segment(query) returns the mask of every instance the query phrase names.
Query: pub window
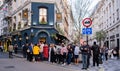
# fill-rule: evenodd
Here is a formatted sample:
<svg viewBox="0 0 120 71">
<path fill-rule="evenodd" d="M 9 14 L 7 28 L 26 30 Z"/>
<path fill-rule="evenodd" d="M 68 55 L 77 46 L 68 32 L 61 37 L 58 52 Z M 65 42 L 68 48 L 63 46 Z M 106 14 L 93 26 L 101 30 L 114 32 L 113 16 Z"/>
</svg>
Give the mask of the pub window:
<svg viewBox="0 0 120 71">
<path fill-rule="evenodd" d="M 45 8 L 40 8 L 39 11 L 39 23 L 42 24 L 47 24 L 47 9 Z"/>
</svg>

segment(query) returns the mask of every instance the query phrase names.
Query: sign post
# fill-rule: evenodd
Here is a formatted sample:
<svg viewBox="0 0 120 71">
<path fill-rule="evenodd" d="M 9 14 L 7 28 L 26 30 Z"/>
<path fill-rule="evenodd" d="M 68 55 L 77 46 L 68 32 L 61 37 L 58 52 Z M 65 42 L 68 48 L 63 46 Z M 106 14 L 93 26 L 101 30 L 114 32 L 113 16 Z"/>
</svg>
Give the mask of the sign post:
<svg viewBox="0 0 120 71">
<path fill-rule="evenodd" d="M 85 20 L 84 18 L 82 22 L 83 26 L 87 27 L 82 29 L 86 29 L 85 30 L 85 33 L 82 34 L 86 34 L 86 41 L 88 46 L 88 34 L 92 34 L 92 29 L 93 28 L 87 28 L 90 27 L 92 24 L 92 20 L 89 18 L 85 18 Z M 88 29 L 90 29 L 91 31 L 90 30 L 91 33 L 87 33 L 89 32 Z M 84 30 L 82 30 L 82 31 L 83 31 Z"/>
</svg>

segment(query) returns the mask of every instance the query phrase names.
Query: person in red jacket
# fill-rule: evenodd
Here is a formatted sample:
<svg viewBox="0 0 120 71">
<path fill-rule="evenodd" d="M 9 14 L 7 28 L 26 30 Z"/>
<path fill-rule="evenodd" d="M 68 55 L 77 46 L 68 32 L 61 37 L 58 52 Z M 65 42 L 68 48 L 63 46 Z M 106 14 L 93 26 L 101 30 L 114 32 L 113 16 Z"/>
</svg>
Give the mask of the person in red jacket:
<svg viewBox="0 0 120 71">
<path fill-rule="evenodd" d="M 45 60 L 48 60 L 49 54 L 49 50 L 48 52 L 49 49 L 47 44 L 45 44 L 43 48 L 43 55 Z"/>
</svg>

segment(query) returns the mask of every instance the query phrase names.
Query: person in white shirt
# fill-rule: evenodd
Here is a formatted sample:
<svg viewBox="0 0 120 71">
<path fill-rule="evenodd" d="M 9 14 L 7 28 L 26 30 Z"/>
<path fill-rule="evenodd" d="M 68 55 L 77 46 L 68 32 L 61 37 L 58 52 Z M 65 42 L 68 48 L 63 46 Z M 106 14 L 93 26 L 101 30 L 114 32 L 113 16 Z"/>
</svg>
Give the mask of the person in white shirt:
<svg viewBox="0 0 120 71">
<path fill-rule="evenodd" d="M 40 47 L 40 58 L 42 62 L 44 57 L 43 54 L 43 50 L 44 44 L 45 43 L 41 42 Z"/>
<path fill-rule="evenodd" d="M 76 45 L 74 50 L 75 60 L 75 64 L 77 65 L 79 61 L 79 60 L 78 57 L 79 59 L 79 54 L 80 50 L 78 45 Z"/>
</svg>

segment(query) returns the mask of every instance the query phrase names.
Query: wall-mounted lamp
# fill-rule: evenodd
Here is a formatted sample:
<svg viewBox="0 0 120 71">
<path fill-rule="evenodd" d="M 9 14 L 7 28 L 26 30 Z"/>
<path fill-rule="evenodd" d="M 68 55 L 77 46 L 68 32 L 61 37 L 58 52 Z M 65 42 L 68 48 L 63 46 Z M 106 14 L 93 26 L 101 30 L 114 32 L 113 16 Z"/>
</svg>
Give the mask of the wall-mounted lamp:
<svg viewBox="0 0 120 71">
<path fill-rule="evenodd" d="M 21 36 L 19 39 L 20 40 L 22 40 Z"/>
<path fill-rule="evenodd" d="M 14 38 L 14 41 L 16 41 L 16 38 Z"/>
<path fill-rule="evenodd" d="M 28 36 L 26 36 L 27 41 L 28 40 Z"/>
</svg>

